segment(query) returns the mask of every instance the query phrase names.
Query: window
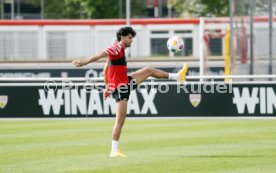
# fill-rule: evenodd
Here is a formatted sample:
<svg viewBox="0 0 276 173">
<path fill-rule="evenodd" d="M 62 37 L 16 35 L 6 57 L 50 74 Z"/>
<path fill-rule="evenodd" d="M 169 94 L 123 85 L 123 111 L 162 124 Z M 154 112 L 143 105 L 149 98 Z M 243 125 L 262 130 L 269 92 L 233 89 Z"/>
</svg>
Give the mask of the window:
<svg viewBox="0 0 276 173">
<path fill-rule="evenodd" d="M 168 39 L 166 38 L 152 38 L 151 41 L 151 56 L 169 56 L 169 52 L 167 48 L 167 45 L 166 44 Z"/>
<path fill-rule="evenodd" d="M 168 31 L 153 31 L 150 33 L 155 34 L 168 34 Z"/>
<path fill-rule="evenodd" d="M 193 32 L 190 30 L 179 30 L 175 31 L 175 34 L 191 34 Z"/>
<path fill-rule="evenodd" d="M 213 38 L 209 40 L 211 41 L 209 43 L 210 47 L 210 55 L 213 56 L 222 56 L 222 39 L 220 38 Z"/>
</svg>

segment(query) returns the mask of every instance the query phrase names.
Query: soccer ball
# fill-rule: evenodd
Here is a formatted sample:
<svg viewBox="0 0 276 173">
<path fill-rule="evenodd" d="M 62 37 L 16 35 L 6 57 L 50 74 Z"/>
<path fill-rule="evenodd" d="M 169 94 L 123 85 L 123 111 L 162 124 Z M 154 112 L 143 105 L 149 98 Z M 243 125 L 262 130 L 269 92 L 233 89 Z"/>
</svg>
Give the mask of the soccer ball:
<svg viewBox="0 0 276 173">
<path fill-rule="evenodd" d="M 169 38 L 167 42 L 167 47 L 169 50 L 170 51 L 174 53 L 182 51 L 184 47 L 184 43 L 183 39 L 179 36 L 174 36 L 170 38 Z"/>
</svg>

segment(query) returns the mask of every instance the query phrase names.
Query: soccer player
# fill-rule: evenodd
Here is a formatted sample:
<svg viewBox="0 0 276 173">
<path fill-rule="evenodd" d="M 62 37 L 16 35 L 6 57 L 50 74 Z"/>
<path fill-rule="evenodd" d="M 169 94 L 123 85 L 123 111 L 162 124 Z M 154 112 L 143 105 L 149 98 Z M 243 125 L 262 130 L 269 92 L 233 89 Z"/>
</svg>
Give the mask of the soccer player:
<svg viewBox="0 0 276 173">
<path fill-rule="evenodd" d="M 150 67 L 145 67 L 132 73 L 129 77 L 127 71 L 127 64 L 125 54 L 125 49 L 131 46 L 132 41 L 136 34 L 135 30 L 131 27 L 121 27 L 117 32 L 117 42 L 116 42 L 105 50 L 97 54 L 86 59 L 76 59 L 71 62 L 77 67 L 80 67 L 96 61 L 102 58 L 108 56 L 106 64 L 104 68 L 104 78 L 106 86 L 104 93 L 104 97 L 105 99 L 111 95 L 116 101 L 116 118 L 112 134 L 112 145 L 111 150 L 110 157 L 127 157 L 118 148 L 118 144 L 120 137 L 122 128 L 124 124 L 126 118 L 127 110 L 127 104 L 131 90 L 135 89 L 135 88 L 149 77 L 185 81 L 186 74 L 188 69 L 188 65 L 184 64 L 183 68 L 177 73 L 169 73 Z"/>
</svg>

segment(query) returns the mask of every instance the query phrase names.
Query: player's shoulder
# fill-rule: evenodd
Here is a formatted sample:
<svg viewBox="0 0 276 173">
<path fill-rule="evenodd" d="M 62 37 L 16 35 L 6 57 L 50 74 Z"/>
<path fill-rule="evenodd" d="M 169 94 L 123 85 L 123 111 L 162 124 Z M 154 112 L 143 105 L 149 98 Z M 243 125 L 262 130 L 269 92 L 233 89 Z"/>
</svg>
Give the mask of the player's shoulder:
<svg viewBox="0 0 276 173">
<path fill-rule="evenodd" d="M 113 55 L 118 55 L 118 54 L 122 49 L 122 45 L 118 42 L 116 42 L 110 46 L 106 48 L 105 52 L 109 54 L 110 56 L 110 54 Z"/>
<path fill-rule="evenodd" d="M 122 46 L 120 42 L 117 41 L 110 46 L 111 47 L 122 48 Z"/>
</svg>

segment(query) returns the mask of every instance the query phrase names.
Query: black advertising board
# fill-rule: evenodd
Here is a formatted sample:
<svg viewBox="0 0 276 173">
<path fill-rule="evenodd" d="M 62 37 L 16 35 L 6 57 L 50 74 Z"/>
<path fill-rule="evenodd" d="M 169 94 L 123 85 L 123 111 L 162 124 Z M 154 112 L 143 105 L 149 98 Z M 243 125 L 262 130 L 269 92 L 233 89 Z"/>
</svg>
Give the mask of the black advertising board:
<svg viewBox="0 0 276 173">
<path fill-rule="evenodd" d="M 151 84 L 149 81 L 131 93 L 128 105 L 128 116 L 139 117 L 168 117 L 172 116 L 176 117 L 197 116 L 276 116 L 276 83 L 260 84 L 222 84 L 217 83 L 203 84 L 193 84 L 181 85 L 174 83 L 162 82 Z M 61 84 L 56 86 L 44 87 L 44 85 L 35 84 L 17 85 L 7 84 L 5 85 L 0 85 L 0 117 L 78 117 L 113 117 L 115 113 L 115 103 L 114 99 L 108 99 L 104 101 L 101 93 L 102 85 L 97 85 L 96 89 L 92 89 L 82 84 L 68 87 Z"/>
</svg>

